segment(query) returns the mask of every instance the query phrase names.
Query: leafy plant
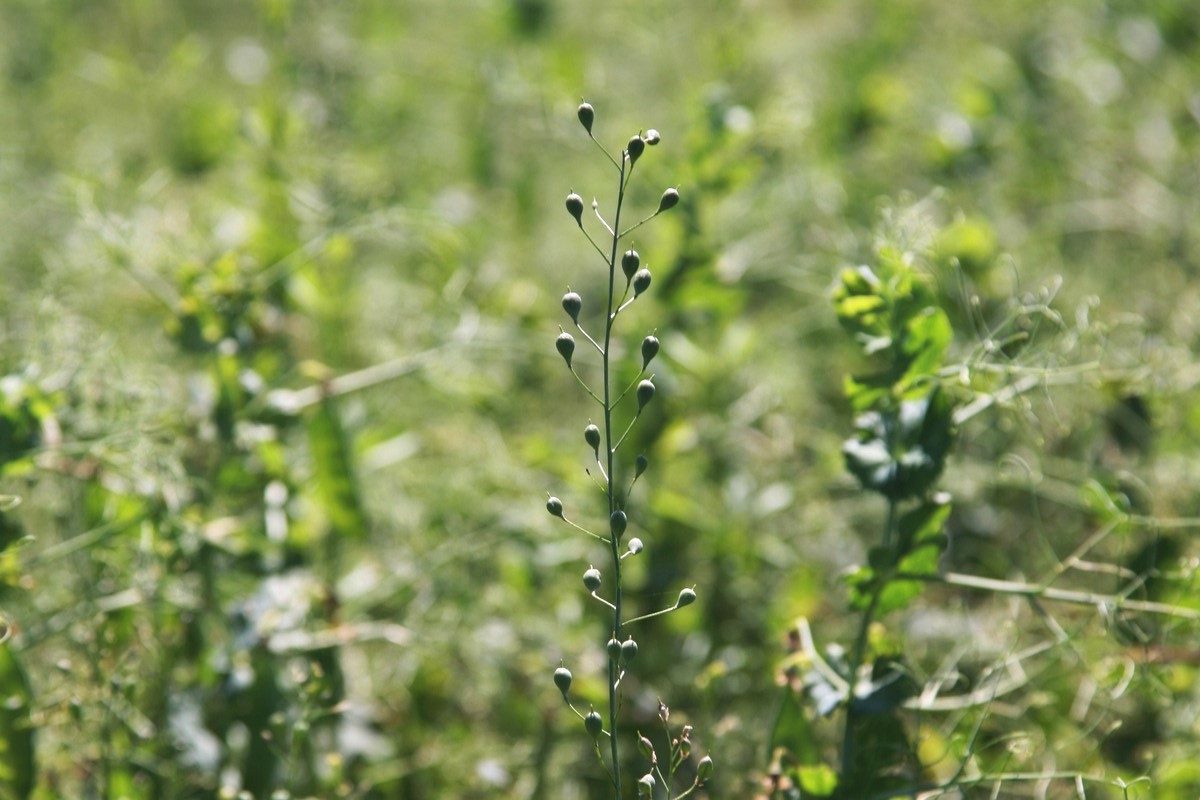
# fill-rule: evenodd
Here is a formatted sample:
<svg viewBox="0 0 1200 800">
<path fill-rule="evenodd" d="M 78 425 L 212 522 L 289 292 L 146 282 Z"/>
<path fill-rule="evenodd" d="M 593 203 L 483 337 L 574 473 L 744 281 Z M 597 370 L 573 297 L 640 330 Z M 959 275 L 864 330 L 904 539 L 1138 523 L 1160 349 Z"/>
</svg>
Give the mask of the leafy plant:
<svg viewBox="0 0 1200 800">
<path fill-rule="evenodd" d="M 654 129 L 632 136 L 617 159 L 593 137 L 595 110 L 585 102 L 577 110 L 580 124 L 617 171 L 617 192 L 611 223 L 602 215 L 597 200 L 592 202 L 593 213 L 608 237 L 599 244 L 584 226 L 584 200 L 572 191 L 565 200 L 566 209 L 607 268 L 607 292 L 603 303 L 602 334 L 590 335 L 581 320 L 586 303 L 579 293 L 568 290 L 561 303 L 575 330 L 599 357 L 600 390 L 595 391 L 577 370 L 576 339 L 571 332 L 561 331 L 554 345 L 570 371 L 599 409 L 600 423 L 588 421 L 582 435 L 595 460 L 599 485 L 607 500 L 607 532 L 597 533 L 569 519 L 560 498 L 551 495 L 546 506 L 549 514 L 604 545 L 611 588 L 608 598 L 601 593 L 606 583 L 601 570 L 590 564 L 583 574 L 583 584 L 590 597 L 610 612 L 610 637 L 607 643 L 607 694 L 606 715 L 592 707 L 585 712 L 571 700 L 572 673 L 564 664 L 554 671 L 554 681 L 568 707 L 580 719 L 610 777 L 616 799 L 627 793 L 621 769 L 629 776 L 629 757 L 622 754 L 619 724 L 625 683 L 640 648 L 629 630 L 634 624 L 672 612 L 694 603 L 697 595 L 691 586 L 681 589 L 673 606 L 627 619 L 623 594 L 622 562 L 643 552 L 645 545 L 640 537 L 629 535 L 628 497 L 650 463 L 643 453 L 633 459 L 633 474 L 626 484 L 617 474 L 629 468 L 617 460 L 622 445 L 657 391 L 653 375 L 646 372 L 660 350 L 660 341 L 652 332 L 641 339 L 640 366 L 630 381 L 622 386 L 613 355 L 618 345 L 614 332 L 618 317 L 651 287 L 652 274 L 635 249 L 620 250 L 621 242 L 641 226 L 680 203 L 680 195 L 674 187 L 663 191 L 656 210 L 632 225 L 621 227 L 627 192 L 635 166 L 648 148 L 659 144 L 661 137 Z M 651 798 L 661 789 L 669 799 L 688 797 L 712 775 L 713 762 L 707 755 L 695 765 L 691 783 L 677 795 L 674 789 L 676 774 L 691 755 L 691 725 L 674 734 L 669 726 L 669 708 L 659 701 L 659 714 L 667 746 L 661 759 L 652 739 L 639 733 L 636 744 L 648 767 L 636 783 L 638 797 Z M 623 425 L 617 414 L 620 410 L 628 416 Z"/>
</svg>

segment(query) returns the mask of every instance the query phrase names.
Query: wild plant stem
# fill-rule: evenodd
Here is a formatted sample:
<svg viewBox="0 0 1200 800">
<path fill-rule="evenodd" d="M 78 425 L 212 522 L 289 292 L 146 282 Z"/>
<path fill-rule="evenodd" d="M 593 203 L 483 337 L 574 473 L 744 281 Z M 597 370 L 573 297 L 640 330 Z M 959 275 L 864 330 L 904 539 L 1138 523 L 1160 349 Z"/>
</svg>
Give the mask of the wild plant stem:
<svg viewBox="0 0 1200 800">
<path fill-rule="evenodd" d="M 610 362 L 612 329 L 615 321 L 614 309 L 615 287 L 619 236 L 614 232 L 620 230 L 620 220 L 626 184 L 626 160 L 623 155 L 619 168 L 618 194 L 611 240 L 607 308 L 602 356 L 604 425 L 607 467 L 606 476 L 610 520 L 618 508 L 613 463 L 615 449 L 613 440 Z M 611 767 L 617 800 L 621 800 L 622 794 L 617 726 L 618 717 L 617 666 L 616 660 L 609 657 L 609 716 Z M 613 622 L 612 638 L 620 640 L 622 603 L 620 544 L 615 534 L 610 539 L 614 575 Z"/>
</svg>

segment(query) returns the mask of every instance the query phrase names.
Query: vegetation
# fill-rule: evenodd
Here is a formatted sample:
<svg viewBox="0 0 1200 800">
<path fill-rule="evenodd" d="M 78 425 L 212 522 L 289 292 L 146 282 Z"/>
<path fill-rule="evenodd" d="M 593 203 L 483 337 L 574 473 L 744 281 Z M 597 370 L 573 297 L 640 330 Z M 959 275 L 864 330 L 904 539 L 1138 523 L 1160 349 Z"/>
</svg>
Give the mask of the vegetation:
<svg viewBox="0 0 1200 800">
<path fill-rule="evenodd" d="M 1200 503 L 1193 488 L 1200 418 L 1194 357 L 1200 230 L 1200 17 L 1186 0 L 1022 2 L 614 2 L 64 2 L 5 0 L 0 14 L 0 798 L 608 798 L 621 796 L 1181 798 L 1198 797 Z M 569 192 L 640 218 L 662 204 L 668 186 L 681 200 L 651 225 L 603 241 L 604 270 L 561 206 Z M 635 182 L 591 143 L 650 137 L 651 120 L 664 144 L 638 156 Z M 614 318 L 622 284 L 652 263 L 653 286 Z M 597 543 L 543 510 L 551 494 L 573 522 L 609 519 Z M 563 290 L 580 297 L 582 325 L 605 342 L 584 345 Z M 590 397 L 563 372 L 563 331 Z M 612 526 L 636 472 L 626 538 Z M 605 643 L 637 638 L 632 668 Z M 606 609 L 578 581 L 594 565 Z M 615 271 L 627 249 L 639 254 L 630 276 Z"/>
</svg>

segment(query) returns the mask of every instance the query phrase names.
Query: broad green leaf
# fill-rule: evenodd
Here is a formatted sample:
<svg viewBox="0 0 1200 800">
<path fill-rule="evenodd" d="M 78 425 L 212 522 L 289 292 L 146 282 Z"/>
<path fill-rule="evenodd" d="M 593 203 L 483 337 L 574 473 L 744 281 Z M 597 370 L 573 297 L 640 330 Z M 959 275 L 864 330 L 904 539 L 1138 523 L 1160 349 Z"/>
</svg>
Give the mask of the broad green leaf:
<svg viewBox="0 0 1200 800">
<path fill-rule="evenodd" d="M 367 523 L 359 492 L 359 488 L 350 445 L 338 414 L 334 398 L 326 396 L 315 406 L 308 425 L 309 439 L 319 497 L 323 505 L 333 534 L 340 537 L 361 538 L 367 534 Z"/>
<path fill-rule="evenodd" d="M 795 778 L 806 796 L 817 797 L 831 797 L 836 790 L 838 785 L 838 775 L 830 766 L 823 764 L 806 766 L 800 766 L 795 771 Z"/>
<path fill-rule="evenodd" d="M 32 693 L 28 679 L 10 643 L 0 644 L 0 800 L 23 800 L 31 795 L 35 779 L 34 729 L 30 715 Z"/>
<path fill-rule="evenodd" d="M 816 764 L 820 755 L 819 744 L 812 729 L 812 724 L 801 703 L 798 694 L 789 687 L 785 687 L 780 708 L 771 733 L 769 752 L 782 748 L 801 764 Z"/>
</svg>

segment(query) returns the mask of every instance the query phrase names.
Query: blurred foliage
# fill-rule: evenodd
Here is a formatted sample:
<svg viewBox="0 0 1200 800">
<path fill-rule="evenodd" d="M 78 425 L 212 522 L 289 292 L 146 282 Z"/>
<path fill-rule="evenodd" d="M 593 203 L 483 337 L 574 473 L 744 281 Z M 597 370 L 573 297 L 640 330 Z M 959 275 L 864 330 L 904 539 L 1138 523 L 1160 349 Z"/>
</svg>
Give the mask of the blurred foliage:
<svg viewBox="0 0 1200 800">
<path fill-rule="evenodd" d="M 550 486 L 571 506 L 596 499 L 575 439 L 588 400 L 563 391 L 553 340 L 568 279 L 587 297 L 604 276 L 582 277 L 563 194 L 603 183 L 573 114 L 581 96 L 597 107 L 597 135 L 617 143 L 652 123 L 670 145 L 643 157 L 640 208 L 677 181 L 684 200 L 637 248 L 655 270 L 655 290 L 627 330 L 661 325 L 656 397 L 629 443 L 656 465 L 644 478 L 649 549 L 626 576 L 631 614 L 662 608 L 687 578 L 701 598 L 687 613 L 650 621 L 640 635 L 643 683 L 628 686 L 628 724 L 650 728 L 662 694 L 717 762 L 710 797 L 749 797 L 775 780 L 771 740 L 799 741 L 796 781 L 810 794 L 830 788 L 842 731 L 800 704 L 787 682 L 803 617 L 821 643 L 854 640 L 859 620 L 840 574 L 870 563 L 884 507 L 844 470 L 842 446 L 866 406 L 845 396 L 843 377 L 875 374 L 831 303 L 837 278 L 886 252 L 909 254 L 922 276 L 920 308 L 938 307 L 946 324 L 900 315 L 914 337 L 936 344 L 958 431 L 938 486 L 954 496 L 939 571 L 1197 609 L 1200 338 L 1200 16 L 1191 0 L 955 3 L 870 0 L 565 3 L 561 0 L 154 1 L 5 0 L 0 6 L 0 603 L 10 636 L 0 647 L 0 794 L 16 798 L 297 797 L 605 798 L 610 791 L 549 677 L 561 658 L 604 663 L 578 584 L 588 551 L 543 512 Z M 1007 595 L 932 582 L 867 635 L 871 654 L 962 694 L 1021 680 L 986 703 L 936 715 L 896 715 L 869 735 L 906 741 L 905 767 L 966 797 L 1078 796 L 1107 797 L 1198 797 L 1196 616 Z M 1043 783 L 983 780 L 996 773 L 1055 775 Z"/>
</svg>

